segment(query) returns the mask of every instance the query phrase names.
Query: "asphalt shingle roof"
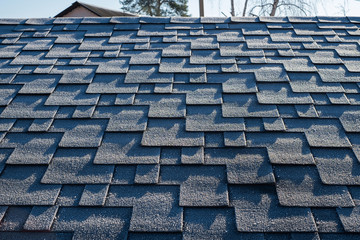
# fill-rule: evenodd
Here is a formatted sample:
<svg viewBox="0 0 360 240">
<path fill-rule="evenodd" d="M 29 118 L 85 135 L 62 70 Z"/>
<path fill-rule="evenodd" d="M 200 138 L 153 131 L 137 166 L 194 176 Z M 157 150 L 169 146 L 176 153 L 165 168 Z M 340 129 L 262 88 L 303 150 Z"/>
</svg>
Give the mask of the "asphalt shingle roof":
<svg viewBox="0 0 360 240">
<path fill-rule="evenodd" d="M 355 17 L 221 18 L 136 18 L 115 17 L 107 18 L 0 19 L 0 239 L 311 239 L 358 239 L 360 235 L 360 55 L 359 37 L 360 19 Z"/>
</svg>

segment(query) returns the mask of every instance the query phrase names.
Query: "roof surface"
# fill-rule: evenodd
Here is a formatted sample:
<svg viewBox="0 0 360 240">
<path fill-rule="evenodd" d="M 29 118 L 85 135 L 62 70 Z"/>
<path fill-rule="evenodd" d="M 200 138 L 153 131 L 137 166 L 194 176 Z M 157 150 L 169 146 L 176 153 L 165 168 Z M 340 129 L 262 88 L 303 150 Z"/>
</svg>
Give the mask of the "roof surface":
<svg viewBox="0 0 360 240">
<path fill-rule="evenodd" d="M 136 16 L 133 14 L 127 13 L 110 9 L 100 7 L 92 5 L 78 1 L 75 1 L 72 5 L 67 8 L 55 16 L 56 17 L 62 17 L 74 10 L 74 9 L 79 7 L 83 7 L 90 11 L 96 15 L 100 17 L 104 17 L 121 16 Z"/>
<path fill-rule="evenodd" d="M 360 57 L 359 34 L 360 18 L 325 17 L 253 18 L 116 18 L 0 19 L 0 239 L 247 239 L 358 239 L 360 230 Z"/>
</svg>

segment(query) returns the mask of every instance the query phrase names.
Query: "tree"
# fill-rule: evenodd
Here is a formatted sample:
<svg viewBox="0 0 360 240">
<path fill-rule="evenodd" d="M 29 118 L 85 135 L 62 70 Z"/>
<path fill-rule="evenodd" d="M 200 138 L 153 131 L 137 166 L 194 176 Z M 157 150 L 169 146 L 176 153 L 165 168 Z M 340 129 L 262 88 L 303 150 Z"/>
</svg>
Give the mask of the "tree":
<svg viewBox="0 0 360 240">
<path fill-rule="evenodd" d="M 253 1 L 246 0 L 244 5 L 243 16 L 247 14 L 253 16 L 263 16 L 292 15 L 304 16 L 314 13 L 315 7 L 313 1 L 309 0 L 251 0 Z M 247 12 L 248 7 L 250 10 Z M 251 7 L 249 8 L 249 2 Z"/>
<path fill-rule="evenodd" d="M 231 16 L 235 16 L 235 9 L 234 4 L 234 0 L 231 0 Z"/>
<path fill-rule="evenodd" d="M 122 5 L 121 9 L 127 12 L 138 14 L 153 16 L 188 16 L 188 0 L 119 0 L 120 4 Z"/>
</svg>

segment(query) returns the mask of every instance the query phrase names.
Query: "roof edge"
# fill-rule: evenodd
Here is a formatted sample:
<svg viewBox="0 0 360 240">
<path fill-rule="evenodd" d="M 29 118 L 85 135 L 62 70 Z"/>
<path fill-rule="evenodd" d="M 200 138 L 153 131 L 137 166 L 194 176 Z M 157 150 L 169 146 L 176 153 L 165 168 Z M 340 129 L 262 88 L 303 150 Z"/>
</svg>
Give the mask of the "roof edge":
<svg viewBox="0 0 360 240">
<path fill-rule="evenodd" d="M 73 4 L 61 12 L 57 14 L 54 18 L 61 17 L 61 16 L 69 13 L 75 9 L 75 8 L 80 7 L 80 6 L 85 8 L 96 15 L 100 17 L 104 17 L 106 16 L 102 16 L 96 9 L 100 9 L 108 12 L 119 13 L 119 16 L 138 16 L 130 13 L 128 13 L 122 12 L 110 9 L 97 6 L 84 3 L 79 1 L 75 1 Z"/>
</svg>

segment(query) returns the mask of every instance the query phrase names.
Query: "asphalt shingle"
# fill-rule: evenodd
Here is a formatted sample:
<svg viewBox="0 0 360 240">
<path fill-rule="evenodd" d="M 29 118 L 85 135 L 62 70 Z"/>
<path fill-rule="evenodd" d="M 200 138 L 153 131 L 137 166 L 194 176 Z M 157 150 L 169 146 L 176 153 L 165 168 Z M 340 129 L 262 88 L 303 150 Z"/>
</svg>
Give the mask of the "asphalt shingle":
<svg viewBox="0 0 360 240">
<path fill-rule="evenodd" d="M 175 120 L 155 119 L 150 119 L 148 122 L 148 128 L 144 132 L 141 143 L 145 146 L 204 146 L 204 134 L 201 132 L 185 132 L 185 122 L 181 120 L 173 119 Z"/>
<path fill-rule="evenodd" d="M 125 78 L 125 83 L 169 83 L 173 82 L 173 74 L 166 73 L 159 73 L 159 71 L 161 72 L 161 64 L 160 67 L 160 71 L 158 66 L 153 65 L 145 66 L 140 65 L 138 66 L 134 65 L 136 66 L 131 66 L 128 73 Z"/>
<path fill-rule="evenodd" d="M 44 207 L 46 206 L 34 206 L 31 212 L 24 225 L 24 229 L 30 231 L 49 231 L 51 230 L 51 226 L 55 218 L 56 214 L 58 210 L 58 206 Z"/>
<path fill-rule="evenodd" d="M 97 152 L 93 163 L 100 164 L 155 164 L 159 162 L 160 154 L 160 148 L 156 147 L 145 147 L 139 146 L 141 141 L 141 134 L 137 133 L 105 133 L 102 143 Z M 156 144 L 153 145 L 156 146 Z"/>
<path fill-rule="evenodd" d="M 222 106 L 222 115 L 225 117 L 278 117 L 279 115 L 276 105 L 260 105 L 256 98 L 254 94 L 249 95 L 241 94 L 234 94 L 230 95 L 223 95 L 224 102 Z"/>
<path fill-rule="evenodd" d="M 86 62 L 87 65 L 92 65 L 97 66 L 96 73 L 117 73 L 115 74 L 121 73 L 125 73 L 128 71 L 129 67 L 129 59 L 127 58 L 89 58 Z"/>
<path fill-rule="evenodd" d="M 212 166 L 201 166 L 203 167 L 196 166 L 192 167 L 192 166 L 183 167 L 177 166 L 163 166 L 160 175 L 161 180 L 160 181 L 161 184 L 180 185 L 180 206 L 191 206 L 195 207 L 208 206 L 226 206 L 229 204 L 228 193 L 225 182 L 225 172 L 223 167 L 219 166 L 214 167 Z"/>
<path fill-rule="evenodd" d="M 245 127 L 243 118 L 223 118 L 221 115 L 221 111 L 220 107 L 204 106 L 187 106 L 186 130 L 193 132 L 205 132 L 220 131 L 220 132 L 227 131 L 241 131 L 245 130 Z"/>
<path fill-rule="evenodd" d="M 294 208 L 281 206 L 276 197 L 275 189 L 271 186 L 246 186 L 238 186 L 230 188 L 230 193 L 231 203 L 235 208 L 236 223 L 238 231 L 245 232 L 311 232 L 316 231 L 316 226 L 310 209 L 305 207 Z"/>
<path fill-rule="evenodd" d="M 275 164 L 313 164 L 314 162 L 310 149 L 310 146 L 306 143 L 305 138 L 303 134 L 295 133 L 275 133 L 247 133 L 246 136 L 247 142 L 249 147 L 266 147 L 267 149 L 270 161 Z"/>
<path fill-rule="evenodd" d="M 94 105 L 98 102 L 100 95 L 98 94 L 90 94 L 86 93 L 87 86 L 85 85 L 59 85 L 55 90 L 47 99 L 45 103 L 45 105 L 55 105 L 57 106 L 62 105 L 66 106 L 67 105 L 75 105 L 73 106 L 82 105 Z"/>
<path fill-rule="evenodd" d="M 360 110 L 359 17 L 238 17 L 224 18 L 146 17 L 0 19 L 0 239 L 245 239 L 273 240 L 322 239 L 358 239 L 360 223 Z"/>
<path fill-rule="evenodd" d="M 147 124 L 147 117 L 148 111 L 147 107 L 143 106 L 101 106 L 97 107 L 94 113 L 94 118 L 108 118 L 109 120 L 106 129 L 108 131 L 132 132 L 137 131 L 145 131 Z"/>
<path fill-rule="evenodd" d="M 5 137 L 0 144 L 0 148 L 14 148 L 14 150 L 11 154 L 7 160 L 7 164 L 48 164 L 52 158 L 53 155 L 57 149 L 59 143 L 62 136 L 61 134 L 53 133 L 34 133 L 36 134 L 28 133 L 8 133 Z"/>
<path fill-rule="evenodd" d="M 135 83 L 133 84 L 124 84 L 125 76 L 126 75 L 118 74 L 97 74 L 88 86 L 86 90 L 86 93 L 136 93 L 138 90 L 139 85 Z"/>
<path fill-rule="evenodd" d="M 113 174 L 114 166 L 110 165 L 94 165 L 93 163 L 95 155 L 95 151 L 92 149 L 63 149 L 57 151 L 52 161 L 41 180 L 42 183 L 53 184 L 93 184 L 95 183 L 100 184 L 109 183 Z"/>
<path fill-rule="evenodd" d="M 47 96 L 41 95 L 33 95 L 29 96 L 25 95 L 17 95 L 12 101 L 4 110 L 0 115 L 0 118 L 53 118 L 55 115 L 59 107 L 57 106 L 44 106 L 46 99 L 47 101 Z"/>
<path fill-rule="evenodd" d="M 314 166 L 301 167 L 297 166 L 280 166 L 275 168 L 275 175 L 277 179 L 277 186 L 276 188 L 280 203 L 285 206 L 310 207 L 331 207 L 335 206 L 344 207 L 353 207 L 354 203 L 348 190 L 345 186 L 333 185 L 335 186 L 326 185 L 321 182 L 319 174 Z"/>
<path fill-rule="evenodd" d="M 72 239 L 97 238 L 103 238 L 114 239 L 123 238 L 127 235 L 127 231 L 131 212 L 129 208 L 106 208 L 106 209 L 97 207 L 93 208 L 81 208 L 67 207 L 65 208 L 60 208 L 58 212 L 58 216 L 54 222 L 53 227 L 54 231 L 67 232 L 74 232 Z"/>
<path fill-rule="evenodd" d="M 54 205 L 61 188 L 61 185 L 44 185 L 40 183 L 40 179 L 41 179 L 45 171 L 45 167 L 35 166 L 23 166 L 19 167 L 15 166 L 7 166 L 2 173 L 2 177 L 0 181 L 0 205 L 26 205 L 39 206 L 43 205 L 48 206 Z"/>
</svg>

